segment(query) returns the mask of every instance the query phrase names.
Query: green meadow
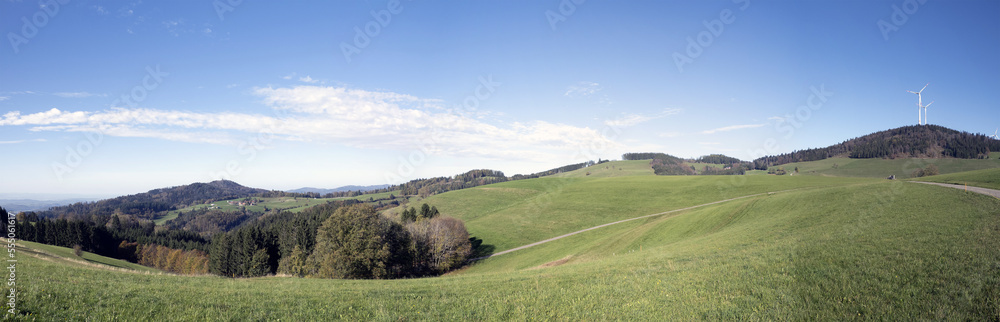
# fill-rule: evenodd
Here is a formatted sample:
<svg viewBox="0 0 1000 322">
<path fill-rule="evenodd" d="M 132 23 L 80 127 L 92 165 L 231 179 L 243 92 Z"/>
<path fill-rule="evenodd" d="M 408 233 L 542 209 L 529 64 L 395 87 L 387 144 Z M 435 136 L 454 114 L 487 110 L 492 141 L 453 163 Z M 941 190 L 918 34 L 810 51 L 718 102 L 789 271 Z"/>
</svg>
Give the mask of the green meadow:
<svg viewBox="0 0 1000 322">
<path fill-rule="evenodd" d="M 871 159 L 831 158 L 817 161 L 799 162 L 775 166 L 773 168 L 782 168 L 789 172 L 793 172 L 795 168 L 799 168 L 799 175 L 814 175 L 848 177 L 886 178 L 894 174 L 898 179 L 910 178 L 912 173 L 919 168 L 924 168 L 932 164 L 936 166 L 941 174 L 953 173 L 985 169 L 1000 168 L 1000 153 L 995 152 L 990 154 L 990 159 L 957 159 L 947 158 L 925 159 Z"/>
<path fill-rule="evenodd" d="M 544 178 L 503 183 L 444 193 L 425 199 L 446 214 L 464 219 L 471 233 L 499 251 L 600 224 L 747 195 L 759 195 L 608 226 L 473 263 L 466 268 L 440 277 L 398 280 L 332 280 L 273 277 L 245 279 L 136 273 L 23 252 L 18 252 L 18 306 L 21 318 L 47 320 L 145 320 L 368 320 L 608 320 L 612 319 L 653 320 L 727 319 L 772 320 L 917 319 L 988 320 L 1000 317 L 1000 200 L 955 189 L 899 181 L 813 176 L 693 176 L 681 177 L 635 176 L 598 178 Z M 48 251 L 52 255 L 71 258 L 71 251 Z M 25 248 L 51 247 L 23 242 Z"/>
</svg>

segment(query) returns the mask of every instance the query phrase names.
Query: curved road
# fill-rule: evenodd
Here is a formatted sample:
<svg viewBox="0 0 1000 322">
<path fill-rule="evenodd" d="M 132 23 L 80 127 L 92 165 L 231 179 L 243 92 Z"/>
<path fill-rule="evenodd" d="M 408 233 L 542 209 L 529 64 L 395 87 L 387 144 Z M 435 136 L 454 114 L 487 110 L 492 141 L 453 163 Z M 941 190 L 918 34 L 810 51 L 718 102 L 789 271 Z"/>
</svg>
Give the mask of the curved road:
<svg viewBox="0 0 1000 322">
<path fill-rule="evenodd" d="M 1000 198 L 1000 190 L 985 188 L 971 186 L 967 186 L 954 184 L 950 184 L 930 182 L 916 181 L 911 182 L 926 184 L 948 187 L 959 189 L 966 189 L 970 191 L 991 196 L 996 198 Z"/>
<path fill-rule="evenodd" d="M 584 232 L 612 225 L 626 222 L 634 220 L 663 215 L 702 207 L 736 200 L 758 196 L 791 191 L 803 189 L 801 187 L 796 189 L 792 189 L 773 192 L 760 193 L 711 202 L 679 209 L 672 210 L 648 215 L 621 220 L 592 227 L 551 238 L 499 252 L 486 256 L 470 259 L 469 261 L 476 261 L 528 248 L 553 241 L 567 237 Z"/>
</svg>

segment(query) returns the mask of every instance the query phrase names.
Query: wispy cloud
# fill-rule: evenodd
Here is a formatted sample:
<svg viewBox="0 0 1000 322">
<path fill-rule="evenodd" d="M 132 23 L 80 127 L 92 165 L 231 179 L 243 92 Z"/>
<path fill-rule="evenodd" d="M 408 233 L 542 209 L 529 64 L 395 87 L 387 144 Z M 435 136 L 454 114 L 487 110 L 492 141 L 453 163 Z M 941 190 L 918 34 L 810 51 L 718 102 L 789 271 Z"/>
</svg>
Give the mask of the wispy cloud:
<svg viewBox="0 0 1000 322">
<path fill-rule="evenodd" d="M 315 79 L 314 79 L 307 75 L 308 76 L 302 77 L 300 77 L 299 80 L 300 81 L 308 83 L 316 83 L 319 81 Z"/>
<path fill-rule="evenodd" d="M 592 82 L 582 81 L 574 85 L 569 86 L 563 96 L 573 97 L 577 97 L 588 96 L 592 95 L 596 93 L 602 89 L 599 83 Z"/>
<path fill-rule="evenodd" d="M 702 131 L 702 134 L 711 134 L 719 132 L 724 132 L 737 130 L 744 129 L 756 128 L 765 126 L 768 124 L 764 123 L 762 124 L 753 124 L 737 125 L 722 127 L 710 130 Z"/>
<path fill-rule="evenodd" d="M 428 107 L 438 107 L 446 104 L 438 100 L 426 99 L 404 94 L 334 87 L 304 85 L 284 88 L 258 88 L 253 91 L 273 110 L 273 115 L 224 112 L 220 113 L 202 113 L 182 111 L 145 109 L 113 109 L 101 111 L 63 111 L 58 109 L 23 115 L 15 110 L 0 117 L 0 126 L 29 126 L 31 131 L 99 131 L 110 136 L 155 138 L 174 141 L 226 144 L 237 143 L 248 134 L 269 133 L 279 140 L 327 142 L 361 148 L 410 150 L 417 146 L 424 146 L 432 153 L 460 156 L 543 161 L 572 154 L 582 146 L 601 144 L 614 147 L 619 146 L 593 129 L 543 121 L 517 122 L 502 124 L 494 124 Z"/>
<path fill-rule="evenodd" d="M 86 92 L 57 92 L 52 95 L 67 98 L 77 98 L 98 97 L 106 97 L 108 94 L 98 94 Z"/>
<path fill-rule="evenodd" d="M 0 101 L 2 101 L 6 100 L 10 98 L 9 96 L 0 96 Z"/>
<path fill-rule="evenodd" d="M 17 144 L 29 142 L 44 142 L 47 140 L 43 139 L 33 139 L 29 140 L 24 140 L 4 141 L 0 141 L 0 144 Z"/>
<path fill-rule="evenodd" d="M 662 118 L 670 115 L 674 115 L 683 112 L 683 109 L 675 108 L 667 109 L 659 113 L 651 115 L 633 114 L 626 114 L 621 117 L 614 120 L 607 120 L 603 123 L 608 126 L 619 127 L 626 127 L 631 126 L 652 120 Z"/>
<path fill-rule="evenodd" d="M 281 78 L 286 80 L 290 80 L 298 73 L 294 73 L 294 72 L 290 74 L 282 77 Z"/>
</svg>

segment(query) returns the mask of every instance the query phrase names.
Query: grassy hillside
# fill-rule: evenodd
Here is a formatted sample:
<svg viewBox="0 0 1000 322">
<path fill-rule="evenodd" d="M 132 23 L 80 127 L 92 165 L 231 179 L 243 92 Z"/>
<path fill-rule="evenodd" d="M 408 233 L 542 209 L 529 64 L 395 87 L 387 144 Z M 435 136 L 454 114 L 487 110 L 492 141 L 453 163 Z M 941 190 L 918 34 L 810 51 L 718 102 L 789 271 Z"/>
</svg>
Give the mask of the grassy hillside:
<svg viewBox="0 0 1000 322">
<path fill-rule="evenodd" d="M 148 273 L 163 273 L 160 270 L 117 259 L 107 257 L 83 251 L 81 256 L 76 256 L 70 248 L 49 245 L 26 241 L 17 241 L 18 246 L 25 247 L 23 251 L 44 258 L 61 260 L 62 263 L 70 263 L 75 260 L 75 264 L 93 265 L 97 267 L 113 268 Z M 20 247 L 17 251 L 21 251 Z"/>
<path fill-rule="evenodd" d="M 980 170 L 963 172 L 916 178 L 914 180 L 933 182 L 945 183 L 974 186 L 995 189 L 1000 189 L 1000 169 L 986 169 Z"/>
<path fill-rule="evenodd" d="M 654 175 L 649 160 L 637 160 L 635 161 L 612 161 L 563 173 L 552 175 L 551 177 L 575 178 L 590 177 L 599 178 L 612 177 L 635 176 L 650 176 Z"/>
<path fill-rule="evenodd" d="M 926 159 L 866 159 L 832 158 L 816 161 L 789 163 L 772 168 L 782 168 L 791 173 L 798 166 L 801 175 L 817 175 L 851 177 L 884 178 L 894 174 L 897 178 L 909 178 L 912 172 L 918 168 L 923 168 L 930 164 L 936 165 L 942 174 L 994 168 L 1000 168 L 1000 153 L 992 153 L 990 159 L 958 159 L 948 158 Z"/>
<path fill-rule="evenodd" d="M 792 319 L 797 320 L 892 319 L 904 320 L 925 319 L 983 320 L 1000 318 L 1000 221 L 1000 200 L 953 189 L 894 181 L 813 177 L 805 181 L 831 187 L 807 189 L 733 201 L 666 216 L 639 220 L 591 231 L 529 249 L 488 259 L 456 274 L 435 278 L 382 281 L 356 281 L 277 278 L 235 279 L 113 273 L 91 267 L 19 256 L 19 307 L 32 318 L 47 320 L 63 319 L 196 320 L 327 320 L 331 319 L 428 320 L 516 320 L 539 319 L 583 320 Z M 514 196 L 538 183 L 528 182 L 522 186 L 485 187 L 503 190 L 462 190 Z M 614 179 L 580 180 L 570 186 L 590 187 L 592 194 L 605 192 Z M 703 188 L 671 191 L 679 197 L 714 199 L 722 197 Z M 669 180 L 628 182 L 643 191 L 682 183 Z M 761 176 L 766 184 L 783 187 L 800 186 L 787 177 Z M 552 200 L 575 197 L 574 188 L 567 187 Z M 740 194 L 753 188 L 735 188 Z M 490 201 L 483 197 L 469 202 Z"/>
<path fill-rule="evenodd" d="M 800 188 L 872 182 L 872 179 L 846 178 L 755 176 L 632 176 L 605 178 L 544 178 L 508 182 L 461 190 L 433 196 L 421 201 L 437 207 L 444 214 L 462 219 L 471 233 L 499 251 L 609 222 L 707 203 L 713 201 L 766 192 Z"/>
</svg>

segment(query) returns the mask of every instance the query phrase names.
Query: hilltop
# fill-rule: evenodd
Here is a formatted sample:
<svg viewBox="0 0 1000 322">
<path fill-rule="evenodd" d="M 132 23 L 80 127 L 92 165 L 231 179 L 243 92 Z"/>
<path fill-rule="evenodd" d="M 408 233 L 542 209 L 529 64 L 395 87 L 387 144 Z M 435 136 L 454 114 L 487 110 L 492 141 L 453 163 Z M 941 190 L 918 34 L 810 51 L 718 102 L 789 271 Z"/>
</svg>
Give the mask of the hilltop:
<svg viewBox="0 0 1000 322">
<path fill-rule="evenodd" d="M 384 185 L 372 185 L 364 186 L 352 185 L 348 185 L 330 189 L 310 187 L 305 187 L 286 191 L 293 193 L 311 193 L 326 194 L 338 192 L 355 191 L 365 192 L 370 191 L 382 189 L 389 187 L 389 185 L 382 184 Z"/>
<path fill-rule="evenodd" d="M 267 193 L 268 190 L 246 187 L 232 181 L 224 180 L 218 180 L 206 183 L 194 183 L 186 185 L 164 188 L 154 189 L 144 193 L 123 196 L 91 202 L 80 202 L 64 206 L 54 207 L 41 213 L 42 216 L 81 216 L 123 214 L 132 215 L 142 219 L 153 219 L 157 214 L 190 205 L 225 199 L 242 198 Z"/>
<path fill-rule="evenodd" d="M 1000 141 L 981 134 L 975 134 L 935 125 L 914 125 L 881 131 L 847 140 L 841 143 L 822 148 L 807 149 L 778 155 L 761 157 L 753 161 L 753 169 L 766 170 L 771 166 L 787 164 L 793 162 L 816 161 L 834 157 L 847 157 L 856 159 L 875 158 L 889 159 L 912 158 L 938 158 L 987 159 L 990 152 L 1000 151 Z"/>
</svg>

